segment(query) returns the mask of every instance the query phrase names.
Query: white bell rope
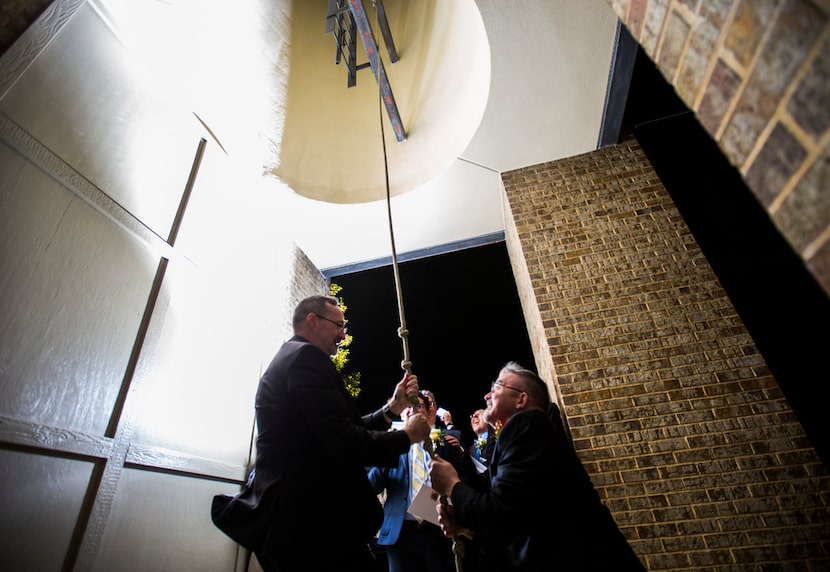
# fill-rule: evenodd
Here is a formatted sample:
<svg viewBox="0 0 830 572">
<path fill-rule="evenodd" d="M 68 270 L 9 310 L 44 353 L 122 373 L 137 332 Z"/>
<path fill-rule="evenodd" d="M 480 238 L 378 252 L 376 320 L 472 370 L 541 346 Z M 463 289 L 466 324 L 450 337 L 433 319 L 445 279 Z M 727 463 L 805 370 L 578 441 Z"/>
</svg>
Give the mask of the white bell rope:
<svg viewBox="0 0 830 572">
<path fill-rule="evenodd" d="M 400 324 L 398 334 L 402 341 L 403 351 L 403 358 L 401 365 L 406 372 L 411 374 L 412 370 L 408 342 L 408 332 L 406 324 L 401 285 L 394 234 L 394 228 L 392 219 L 391 198 L 387 151 L 383 121 L 383 111 L 382 91 L 379 84 L 379 102 L 381 138 L 383 151 L 384 169 L 386 192 L 388 221 L 390 237 L 392 262 L 394 274 L 398 305 Z M 456 572 L 462 572 L 463 568 L 462 560 L 464 555 L 464 542 L 455 534 L 452 538 L 452 550 Z M 449 501 L 446 495 L 440 495 L 439 500 L 445 511 L 449 512 Z M 417 395 L 409 395 L 408 399 L 415 406 L 419 404 Z"/>
</svg>

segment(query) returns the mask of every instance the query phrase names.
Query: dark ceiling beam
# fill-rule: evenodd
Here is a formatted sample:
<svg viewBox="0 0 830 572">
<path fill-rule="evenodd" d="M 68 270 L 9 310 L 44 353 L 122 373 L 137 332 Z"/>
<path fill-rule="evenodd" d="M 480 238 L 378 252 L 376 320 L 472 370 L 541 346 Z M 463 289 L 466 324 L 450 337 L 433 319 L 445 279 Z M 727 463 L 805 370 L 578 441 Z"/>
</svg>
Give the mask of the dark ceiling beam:
<svg viewBox="0 0 830 572">
<path fill-rule="evenodd" d="M 387 48 L 387 52 L 391 63 L 396 63 L 399 59 L 391 32 L 389 26 L 384 6 L 382 0 L 376 0 L 376 6 L 378 18 L 378 25 L 385 44 Z"/>
<path fill-rule="evenodd" d="M 362 0 L 349 0 L 349 6 L 362 40 L 372 69 L 379 86 L 382 99 L 398 142 L 406 140 L 406 134 L 382 61 L 378 55 L 378 49 L 363 5 Z M 387 44 L 388 48 L 394 52 L 394 45 Z M 380 20 L 386 22 L 385 14 Z M 386 28 L 388 33 L 388 22 Z"/>
</svg>

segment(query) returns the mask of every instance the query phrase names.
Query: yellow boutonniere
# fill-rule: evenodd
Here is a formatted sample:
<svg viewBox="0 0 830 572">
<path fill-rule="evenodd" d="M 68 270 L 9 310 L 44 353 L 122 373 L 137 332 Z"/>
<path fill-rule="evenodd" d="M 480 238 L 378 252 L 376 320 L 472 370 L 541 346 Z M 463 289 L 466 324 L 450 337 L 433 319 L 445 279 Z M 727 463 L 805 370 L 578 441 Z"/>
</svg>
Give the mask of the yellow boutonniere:
<svg viewBox="0 0 830 572">
<path fill-rule="evenodd" d="M 502 428 L 502 424 L 500 421 L 496 421 L 493 425 L 494 429 L 494 434 L 495 438 L 498 438 L 501 430 Z"/>
<path fill-rule="evenodd" d="M 433 444 L 433 447 L 440 445 L 444 445 L 445 443 L 444 438 L 445 432 L 439 428 L 432 428 L 430 432 L 430 438 Z"/>
</svg>

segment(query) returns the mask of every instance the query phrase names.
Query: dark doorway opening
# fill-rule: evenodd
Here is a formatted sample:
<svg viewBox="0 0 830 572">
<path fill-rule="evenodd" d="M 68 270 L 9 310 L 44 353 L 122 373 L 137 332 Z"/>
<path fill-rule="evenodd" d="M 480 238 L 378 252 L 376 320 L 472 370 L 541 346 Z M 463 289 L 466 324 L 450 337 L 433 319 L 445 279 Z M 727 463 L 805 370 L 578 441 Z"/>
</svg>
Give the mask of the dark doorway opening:
<svg viewBox="0 0 830 572">
<path fill-rule="evenodd" d="M 483 397 L 505 362 L 513 360 L 535 371 L 535 364 L 505 243 L 504 241 L 400 263 L 399 267 L 412 370 L 418 376 L 421 387 L 433 391 L 439 406 L 451 411 L 455 424 L 472 438 L 468 418 L 474 410 L 485 406 Z M 349 332 L 354 338 L 348 369 L 360 372 L 363 379 L 357 405 L 363 413 L 376 408 L 390 396 L 394 385 L 402 376 L 402 342 L 397 332 L 400 324 L 394 275 L 391 265 L 332 277 L 331 281 L 343 287 L 341 295 L 348 307 Z"/>
</svg>

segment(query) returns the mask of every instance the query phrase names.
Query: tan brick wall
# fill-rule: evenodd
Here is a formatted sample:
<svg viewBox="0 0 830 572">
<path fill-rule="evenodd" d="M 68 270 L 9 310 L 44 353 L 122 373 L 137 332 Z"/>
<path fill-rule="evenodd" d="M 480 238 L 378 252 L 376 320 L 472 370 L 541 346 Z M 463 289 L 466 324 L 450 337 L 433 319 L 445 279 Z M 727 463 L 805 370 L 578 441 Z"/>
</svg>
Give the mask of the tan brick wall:
<svg viewBox="0 0 830 572">
<path fill-rule="evenodd" d="M 691 110 L 743 176 L 781 232 L 830 295 L 830 89 L 830 2 L 825 0 L 606 0 Z"/>
<path fill-rule="evenodd" d="M 290 287 L 288 307 L 290 308 L 288 316 L 288 321 L 290 322 L 293 311 L 297 304 L 304 298 L 311 295 L 329 293 L 329 282 L 313 264 L 303 251 L 295 247 L 293 253 L 294 258 L 293 269 L 292 282 Z"/>
<path fill-rule="evenodd" d="M 540 323 L 549 355 L 537 356 L 537 364 L 550 360 L 579 455 L 627 538 L 650 570 L 826 570 L 830 565 L 826 542 L 830 535 L 830 478 L 732 305 L 635 139 L 599 151 L 502 174 L 512 220 L 507 226 L 509 253 L 524 260 L 513 267 L 526 272 L 516 278 L 530 326 Z"/>
</svg>

